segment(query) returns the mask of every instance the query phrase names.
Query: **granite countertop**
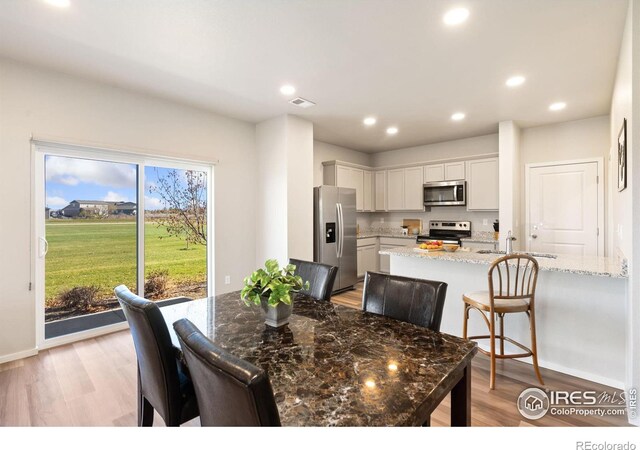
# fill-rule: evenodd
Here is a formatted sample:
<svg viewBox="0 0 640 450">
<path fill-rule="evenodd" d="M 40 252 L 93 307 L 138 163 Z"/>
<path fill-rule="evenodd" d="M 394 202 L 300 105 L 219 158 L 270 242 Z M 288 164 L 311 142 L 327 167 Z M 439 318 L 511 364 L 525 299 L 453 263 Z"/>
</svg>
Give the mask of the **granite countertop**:
<svg viewBox="0 0 640 450">
<path fill-rule="evenodd" d="M 168 325 L 174 345 L 179 345 L 171 324 L 185 316 L 219 346 L 267 371 L 273 388 L 282 424 L 286 426 L 366 426 L 421 425 L 443 391 L 452 378 L 451 374 L 468 365 L 477 351 L 476 343 L 389 318 L 300 296 L 293 300 L 293 313 L 288 325 L 280 329 L 267 328 L 264 323 L 264 314 L 259 306 L 246 306 L 237 291 L 215 297 L 163 307 L 161 311 Z"/>
<path fill-rule="evenodd" d="M 498 241 L 492 238 L 478 237 L 471 237 L 469 238 L 461 238 L 460 241 L 462 242 L 479 243 L 496 244 Z"/>
<path fill-rule="evenodd" d="M 621 262 L 614 258 L 608 257 L 582 257 L 567 255 L 553 255 L 557 258 L 536 256 L 541 271 L 548 271 L 616 278 L 628 278 L 628 269 L 625 261 Z M 451 261 L 474 264 L 490 265 L 496 259 L 503 255 L 494 253 L 479 253 L 475 251 L 469 251 L 459 250 L 453 253 L 447 252 L 417 252 L 412 248 L 402 247 L 391 249 L 378 252 L 384 255 L 403 256 L 417 258 Z"/>
</svg>

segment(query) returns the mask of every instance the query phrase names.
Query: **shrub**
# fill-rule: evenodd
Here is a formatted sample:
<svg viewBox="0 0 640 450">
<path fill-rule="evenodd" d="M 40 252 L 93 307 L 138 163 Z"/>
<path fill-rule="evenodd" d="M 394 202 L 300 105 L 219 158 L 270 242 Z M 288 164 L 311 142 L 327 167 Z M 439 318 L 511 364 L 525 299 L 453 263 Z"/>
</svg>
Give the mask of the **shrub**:
<svg viewBox="0 0 640 450">
<path fill-rule="evenodd" d="M 76 286 L 59 294 L 57 303 L 61 306 L 70 309 L 88 311 L 93 305 L 99 290 L 98 286 L 93 285 L 88 286 Z"/>
<path fill-rule="evenodd" d="M 168 270 L 154 270 L 149 273 L 145 282 L 144 290 L 146 298 L 153 299 L 158 299 L 162 297 L 166 291 L 168 280 Z"/>
</svg>

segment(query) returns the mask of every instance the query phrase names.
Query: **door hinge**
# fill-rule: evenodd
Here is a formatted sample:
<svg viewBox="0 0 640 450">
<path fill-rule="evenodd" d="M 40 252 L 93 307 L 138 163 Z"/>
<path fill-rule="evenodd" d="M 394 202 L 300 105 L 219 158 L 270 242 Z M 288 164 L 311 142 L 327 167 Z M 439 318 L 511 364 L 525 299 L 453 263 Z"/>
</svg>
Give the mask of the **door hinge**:
<svg viewBox="0 0 640 450">
<path fill-rule="evenodd" d="M 28 290 L 31 291 L 32 289 L 32 282 L 29 282 L 29 285 Z"/>
<path fill-rule="evenodd" d="M 600 232 L 599 227 L 597 227 L 597 236 L 599 236 Z"/>
<path fill-rule="evenodd" d="M 596 184 L 599 184 L 599 176 L 596 176 Z"/>
</svg>

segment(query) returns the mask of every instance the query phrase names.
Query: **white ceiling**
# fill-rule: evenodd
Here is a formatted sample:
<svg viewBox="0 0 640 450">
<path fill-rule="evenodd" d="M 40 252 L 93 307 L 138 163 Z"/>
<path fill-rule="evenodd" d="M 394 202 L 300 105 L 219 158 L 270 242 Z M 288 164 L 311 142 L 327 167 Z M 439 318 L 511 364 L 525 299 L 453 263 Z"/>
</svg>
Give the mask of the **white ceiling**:
<svg viewBox="0 0 640 450">
<path fill-rule="evenodd" d="M 627 0 L 180 0 L 72 0 L 69 9 L 56 9 L 39 0 L 1 0 L 0 11 L 0 54 L 201 107 L 232 117 L 256 122 L 288 112 L 312 120 L 316 139 L 367 152 L 373 152 L 497 132 L 498 121 L 517 120 L 523 127 L 608 114 Z M 287 103 L 278 88 L 287 82 L 297 86 L 297 94 L 318 104 L 306 111 Z M 446 27 L 441 16 L 453 6 L 465 6 L 471 11 L 468 22 L 458 27 Z M 514 73 L 527 76 L 526 84 L 516 89 L 505 88 L 505 80 Z M 568 102 L 566 110 L 554 113 L 547 110 L 550 103 L 560 100 Z M 379 125 L 366 129 L 361 122 L 365 115 L 377 115 Z M 451 122 L 450 115 L 463 110 L 468 116 L 463 122 Z M 388 138 L 384 131 L 389 124 L 399 127 L 399 134 Z"/>
</svg>

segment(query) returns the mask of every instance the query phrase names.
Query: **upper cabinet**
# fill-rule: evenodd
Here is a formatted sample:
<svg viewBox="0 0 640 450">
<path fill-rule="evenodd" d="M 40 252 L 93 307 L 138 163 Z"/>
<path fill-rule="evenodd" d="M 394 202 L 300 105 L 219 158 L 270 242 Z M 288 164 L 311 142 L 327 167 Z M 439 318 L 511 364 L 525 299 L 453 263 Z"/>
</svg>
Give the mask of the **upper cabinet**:
<svg viewBox="0 0 640 450">
<path fill-rule="evenodd" d="M 330 185 L 347 188 L 351 188 L 356 190 L 356 211 L 373 211 L 373 186 L 371 178 L 371 172 L 359 168 L 336 164 L 324 165 L 323 182 L 326 185 Z M 365 173 L 369 174 L 365 178 Z"/>
<path fill-rule="evenodd" d="M 494 211 L 499 209 L 499 171 L 498 158 L 489 158 L 485 159 L 471 160 L 466 162 L 467 186 L 467 210 L 489 210 Z"/>
<path fill-rule="evenodd" d="M 409 168 L 393 169 L 387 171 L 387 194 L 388 210 L 393 211 L 403 211 L 408 210 L 415 211 L 419 211 L 423 210 L 423 172 L 422 167 L 411 167 Z"/>
<path fill-rule="evenodd" d="M 381 171 L 376 171 L 374 175 L 374 211 L 387 211 L 387 188 L 386 184 L 387 178 L 387 170 Z"/>
<path fill-rule="evenodd" d="M 438 164 L 424 166 L 424 183 L 444 181 L 465 180 L 465 161 L 457 162 Z"/>
</svg>

